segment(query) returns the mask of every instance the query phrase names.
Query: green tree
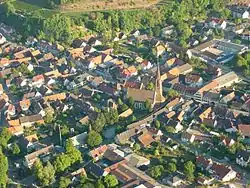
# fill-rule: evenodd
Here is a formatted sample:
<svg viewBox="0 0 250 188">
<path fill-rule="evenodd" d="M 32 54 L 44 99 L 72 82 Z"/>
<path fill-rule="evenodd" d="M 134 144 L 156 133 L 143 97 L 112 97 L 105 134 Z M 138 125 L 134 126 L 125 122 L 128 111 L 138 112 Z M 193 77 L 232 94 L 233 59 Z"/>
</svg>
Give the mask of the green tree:
<svg viewBox="0 0 250 188">
<path fill-rule="evenodd" d="M 149 173 L 150 176 L 154 178 L 159 178 L 162 174 L 164 171 L 164 167 L 161 165 L 155 165 L 157 166 L 152 166 L 154 167 L 150 168 Z"/>
<path fill-rule="evenodd" d="M 8 160 L 6 156 L 1 152 L 3 151 L 0 151 L 0 167 L 1 171 L 0 176 L 0 187 L 5 188 L 7 183 L 7 178 L 8 178 L 7 174 L 8 168 Z"/>
<path fill-rule="evenodd" d="M 56 172 L 64 172 L 70 165 L 71 167 L 71 160 L 69 156 L 65 154 L 61 154 L 57 156 L 54 162 L 54 165 Z"/>
<path fill-rule="evenodd" d="M 96 188 L 105 188 L 105 186 L 102 180 L 103 179 L 98 179 L 97 183 L 95 185 Z"/>
<path fill-rule="evenodd" d="M 18 145 L 19 144 L 14 143 L 11 148 L 11 151 L 13 155 L 18 155 L 20 153 L 20 149 Z"/>
<path fill-rule="evenodd" d="M 38 170 L 37 173 L 37 177 L 42 186 L 47 186 L 51 184 L 53 181 L 54 183 L 55 177 L 55 172 L 54 168 L 49 161 L 42 169 L 43 170 Z"/>
<path fill-rule="evenodd" d="M 152 110 L 152 105 L 150 101 L 150 100 L 147 99 L 145 102 L 145 109 L 147 109 L 150 113 Z"/>
<path fill-rule="evenodd" d="M 147 86 L 146 87 L 147 90 L 154 90 L 154 86 L 155 87 L 153 82 L 149 82 Z"/>
<path fill-rule="evenodd" d="M 106 187 L 110 188 L 111 187 L 116 187 L 118 184 L 119 183 L 116 177 L 117 176 L 112 175 L 108 175 L 104 177 L 104 182 L 106 186 Z"/>
<path fill-rule="evenodd" d="M 184 171 L 183 171 L 186 177 L 189 181 L 192 181 L 194 179 L 195 165 L 191 162 L 193 161 L 186 161 L 188 162 L 184 163 Z"/>
<path fill-rule="evenodd" d="M 55 118 L 54 113 L 54 111 L 52 107 L 49 107 L 45 109 L 45 114 L 44 121 L 47 123 L 52 123 L 53 122 Z"/>
<path fill-rule="evenodd" d="M 129 97 L 128 100 L 128 106 L 131 108 L 135 107 L 134 106 L 135 101 L 134 100 L 132 97 Z"/>
<path fill-rule="evenodd" d="M 91 122 L 91 128 L 97 132 L 101 132 L 103 129 L 106 123 L 106 119 L 104 114 L 102 113 L 98 113 L 96 120 L 93 122 Z"/>
<path fill-rule="evenodd" d="M 67 140 L 66 145 L 66 155 L 68 155 L 68 156 L 71 160 L 71 165 L 78 162 L 82 161 L 82 155 L 80 151 L 75 147 L 74 146 L 71 140 L 69 140 L 71 139 Z"/>
<path fill-rule="evenodd" d="M 178 92 L 172 89 L 170 89 L 167 91 L 167 95 L 166 98 L 173 98 L 179 96 Z"/>
<path fill-rule="evenodd" d="M 155 120 L 154 122 L 154 126 L 158 129 L 160 129 L 161 125 L 160 121 L 159 120 Z"/>
<path fill-rule="evenodd" d="M 175 128 L 171 126 L 168 126 L 165 128 L 167 132 L 172 134 L 175 133 Z"/>
<path fill-rule="evenodd" d="M 6 127 L 4 127 L 1 132 L 0 135 L 0 146 L 5 149 L 7 146 L 8 142 L 12 136 L 11 135 L 11 134 Z"/>
<path fill-rule="evenodd" d="M 176 164 L 171 162 L 167 164 L 167 171 L 168 173 L 172 173 L 176 171 L 177 169 Z"/>
<path fill-rule="evenodd" d="M 71 181 L 69 178 L 64 177 L 60 177 L 59 184 L 59 188 L 66 188 L 70 185 Z"/>
<path fill-rule="evenodd" d="M 90 147 L 94 147 L 99 145 L 101 144 L 103 140 L 102 141 L 102 137 L 98 132 L 94 131 L 90 131 L 87 137 L 87 143 Z"/>
<path fill-rule="evenodd" d="M 161 33 L 161 27 L 157 25 L 158 26 L 156 26 L 152 29 L 153 31 L 154 36 L 159 37 Z"/>
<path fill-rule="evenodd" d="M 136 143 L 133 145 L 133 149 L 136 151 L 139 151 L 141 148 L 140 144 Z"/>
</svg>

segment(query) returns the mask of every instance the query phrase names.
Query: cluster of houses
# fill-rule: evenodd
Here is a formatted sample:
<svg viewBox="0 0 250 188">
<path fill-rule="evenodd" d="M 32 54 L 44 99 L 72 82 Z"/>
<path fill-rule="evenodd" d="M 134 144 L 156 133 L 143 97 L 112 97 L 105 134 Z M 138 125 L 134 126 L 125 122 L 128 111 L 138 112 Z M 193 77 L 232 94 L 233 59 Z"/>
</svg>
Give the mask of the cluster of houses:
<svg viewBox="0 0 250 188">
<path fill-rule="evenodd" d="M 250 108 L 250 95 L 237 92 L 232 87 L 241 80 L 235 72 L 224 73 L 218 65 L 226 63 L 247 50 L 246 46 L 233 43 L 226 40 L 210 39 L 212 29 L 220 29 L 233 32 L 242 37 L 247 37 L 247 23 L 239 26 L 217 18 L 210 18 L 206 22 L 192 28 L 195 33 L 202 33 L 198 40 L 196 36 L 190 39 L 190 49 L 184 49 L 171 42 L 165 42 L 141 33 L 137 30 L 129 34 L 120 33 L 113 39 L 120 45 L 135 45 L 137 41 L 150 44 L 154 50 L 159 62 L 151 62 L 134 52 L 129 55 L 121 54 L 114 54 L 114 49 L 102 44 L 102 40 L 94 35 L 74 40 L 71 48 L 67 49 L 58 44 L 52 44 L 46 41 L 40 41 L 33 37 L 29 37 L 24 45 L 8 42 L 2 33 L 0 37 L 0 125 L 7 125 L 10 133 L 18 138 L 20 145 L 26 152 L 24 159 L 24 166 L 31 169 L 34 163 L 39 157 L 44 163 L 65 150 L 61 147 L 55 146 L 50 139 L 50 133 L 42 134 L 27 134 L 28 130 L 40 126 L 49 124 L 47 116 L 73 111 L 75 117 L 70 119 L 72 125 L 84 125 L 91 121 L 95 121 L 98 115 L 97 109 L 118 109 L 118 98 L 125 100 L 129 97 L 135 101 L 134 106 L 118 113 L 120 118 L 127 118 L 133 114 L 133 110 L 145 110 L 146 102 L 151 103 L 152 113 L 158 112 L 158 114 L 147 117 L 147 122 L 128 126 L 127 130 L 116 135 L 115 140 L 116 144 L 103 145 L 90 151 L 89 155 L 95 160 L 85 166 L 70 174 L 71 178 L 81 174 L 91 174 L 97 178 L 111 174 L 117 177 L 122 187 L 161 187 L 157 181 L 145 174 L 143 170 L 150 164 L 150 160 L 133 153 L 131 147 L 136 143 L 145 148 L 149 147 L 155 142 L 167 142 L 163 131 L 152 126 L 151 122 L 157 118 L 161 124 L 161 128 L 171 127 L 173 134 L 180 134 L 182 143 L 207 142 L 216 134 L 221 140 L 221 145 L 230 146 L 236 142 L 231 138 L 222 136 L 214 131 L 208 133 L 200 129 L 199 124 L 204 124 L 212 129 L 221 130 L 228 133 L 240 132 L 246 139 L 250 136 L 250 124 L 240 120 L 241 115 L 249 116 Z M 235 178 L 237 173 L 229 167 L 216 163 L 209 159 L 197 156 L 197 165 L 211 174 L 213 178 L 224 182 Z M 204 71 L 210 74 L 209 79 L 196 70 L 192 63 L 181 59 L 180 54 L 186 54 L 189 58 L 194 57 L 206 62 L 207 66 Z M 249 7 L 245 6 L 234 5 L 229 8 L 234 18 L 249 19 Z M 70 129 L 72 142 L 77 148 L 86 147 L 87 132 L 75 135 L 74 130 Z M 248 150 L 237 153 L 236 163 L 244 167 L 249 165 L 250 159 Z M 162 181 L 172 186 L 178 186 L 182 181 L 182 175 L 178 173 Z M 162 38 L 170 38 L 175 32 L 174 26 L 168 26 L 162 29 Z M 200 177 L 198 182 L 204 185 L 209 184 L 212 180 L 207 177 Z M 168 98 L 164 94 L 171 90 L 177 91 L 178 96 Z M 106 99 L 97 99 L 99 94 L 104 95 Z M 152 82 L 153 88 L 147 86 Z M 122 146 L 127 143 L 130 147 Z M 186 122 L 190 123 L 187 128 Z M 236 30 L 241 27 L 241 31 Z"/>
</svg>

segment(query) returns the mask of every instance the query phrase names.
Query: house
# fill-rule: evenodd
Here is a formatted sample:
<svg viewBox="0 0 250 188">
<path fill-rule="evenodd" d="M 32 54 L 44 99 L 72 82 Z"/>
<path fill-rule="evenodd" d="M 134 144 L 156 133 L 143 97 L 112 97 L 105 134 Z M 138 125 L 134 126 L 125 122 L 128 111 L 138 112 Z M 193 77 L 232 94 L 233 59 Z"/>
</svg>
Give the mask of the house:
<svg viewBox="0 0 250 188">
<path fill-rule="evenodd" d="M 209 171 L 211 173 L 215 176 L 215 178 L 223 182 L 227 182 L 236 178 L 237 172 L 231 169 L 233 168 L 229 167 L 228 167 L 222 164 L 214 163 Z"/>
<path fill-rule="evenodd" d="M 38 160 L 40 158 L 42 162 L 46 162 L 49 161 L 54 150 L 54 146 L 52 145 L 45 147 L 39 150 L 29 154 L 24 157 L 25 158 L 24 163 L 25 166 L 29 168 L 33 168 L 32 167 L 36 160 Z"/>
<path fill-rule="evenodd" d="M 122 74 L 125 78 L 137 75 L 138 73 L 138 72 L 135 66 L 133 65 L 129 66 L 129 67 L 122 70 Z"/>
<path fill-rule="evenodd" d="M 201 87 L 203 85 L 203 81 L 202 77 L 196 74 L 187 74 L 185 77 L 185 82 L 186 84 L 191 86 L 194 87 Z"/>
<path fill-rule="evenodd" d="M 21 101 L 20 100 L 19 104 L 21 108 L 22 111 L 27 111 L 31 105 L 31 103 L 29 99 L 26 99 Z"/>
<path fill-rule="evenodd" d="M 31 107 L 32 108 L 30 108 L 33 113 L 38 114 L 40 114 L 43 118 L 46 114 L 46 113 L 40 102 L 36 101 L 34 101 L 33 103 L 32 101 Z"/>
<path fill-rule="evenodd" d="M 101 166 L 95 163 L 91 162 L 89 163 L 85 166 L 85 168 L 86 172 L 92 175 L 97 178 L 99 178 L 107 175 L 108 174 L 105 170 L 104 171 L 102 167 L 101 169 Z"/>
<path fill-rule="evenodd" d="M 245 137 L 250 137 L 250 124 L 239 124 L 238 127 L 239 132 Z"/>
<path fill-rule="evenodd" d="M 72 144 L 76 147 L 80 147 L 85 145 L 87 137 L 87 132 L 85 132 L 80 134 L 79 134 L 70 138 L 69 138 L 72 142 Z"/>
<path fill-rule="evenodd" d="M 37 75 L 33 77 L 32 80 L 32 86 L 38 87 L 38 88 L 42 86 L 44 84 L 45 80 L 44 76 L 42 75 Z"/>
<path fill-rule="evenodd" d="M 176 172 L 174 173 L 172 173 L 169 177 L 165 178 L 163 178 L 163 182 L 171 186 L 172 187 L 177 187 L 181 186 L 184 182 L 184 178 L 183 175 L 179 174 L 181 173 Z"/>
<path fill-rule="evenodd" d="M 196 162 L 197 166 L 203 170 L 207 170 L 206 171 L 210 169 L 212 167 L 213 163 L 214 162 L 210 159 L 206 159 L 205 157 L 201 156 L 197 156 L 196 158 Z"/>
<path fill-rule="evenodd" d="M 38 138 L 36 134 L 32 134 L 34 135 L 25 136 L 27 137 L 22 136 L 19 141 L 18 143 L 22 149 L 23 149 L 28 152 L 29 152 L 35 149 L 35 146 L 38 141 Z"/>
<path fill-rule="evenodd" d="M 232 101 L 235 97 L 235 92 L 233 91 L 223 97 L 220 101 L 221 102 L 225 104 L 227 104 L 227 103 Z"/>
<path fill-rule="evenodd" d="M 214 178 L 211 178 L 203 176 L 204 177 L 198 177 L 196 180 L 198 184 L 202 185 L 207 186 L 211 185 L 214 180 Z"/>
<path fill-rule="evenodd" d="M 209 18 L 209 23 L 208 23 L 210 27 L 219 29 L 223 29 L 224 30 L 227 26 L 227 22 L 225 20 L 217 18 L 211 18 L 210 20 Z"/>
<path fill-rule="evenodd" d="M 19 118 L 21 126 L 25 127 L 29 127 L 35 124 L 36 123 L 40 124 L 44 124 L 44 121 L 41 115 L 39 114 L 36 115 L 26 116 L 24 116 Z"/>
<path fill-rule="evenodd" d="M 247 6 L 233 5 L 229 7 L 230 10 L 232 14 L 233 18 L 248 19 L 250 18 L 250 14 Z"/>
<path fill-rule="evenodd" d="M 247 167 L 250 163 L 250 151 L 245 150 L 247 151 L 241 150 L 243 151 L 239 151 L 237 154 L 236 159 L 236 163 L 243 167 Z"/>
<path fill-rule="evenodd" d="M 45 101 L 51 101 L 62 100 L 66 99 L 66 93 L 56 93 L 58 94 L 54 94 L 46 96 L 44 98 Z"/>
<path fill-rule="evenodd" d="M 250 98 L 247 100 L 246 100 L 244 104 L 243 104 L 241 108 L 246 111 L 249 112 L 250 112 Z"/>
<path fill-rule="evenodd" d="M 139 142 L 143 147 L 147 147 L 150 146 L 154 141 L 155 143 L 155 140 L 152 134 L 150 133 L 152 132 L 147 131 L 145 132 L 137 138 Z"/>
<path fill-rule="evenodd" d="M 221 138 L 221 143 L 220 141 L 219 145 L 223 145 L 229 147 L 235 144 L 235 141 L 231 138 L 223 136 L 221 136 L 220 140 Z"/>
<path fill-rule="evenodd" d="M 165 126 L 169 126 L 174 128 L 175 130 L 174 134 L 175 133 L 177 133 L 183 130 L 183 127 L 179 121 L 174 121 L 176 120 L 169 119 L 166 124 Z"/>
<path fill-rule="evenodd" d="M 147 70 L 152 68 L 153 66 L 150 61 L 146 60 L 142 60 L 144 61 L 140 62 L 140 67 L 141 65 L 142 70 Z"/>
<path fill-rule="evenodd" d="M 184 103 L 184 99 L 180 97 L 178 97 L 174 99 L 167 103 L 166 108 L 170 111 L 174 110 L 174 108 L 178 105 L 180 105 L 183 101 Z"/>
<path fill-rule="evenodd" d="M 94 149 L 89 152 L 89 155 L 96 161 L 98 161 L 104 154 L 107 150 L 108 149 L 107 145 L 101 145 L 103 146 L 99 146 L 99 147 Z"/>
<path fill-rule="evenodd" d="M 157 57 L 158 56 L 160 56 L 164 55 L 165 51 L 166 53 L 166 49 L 165 46 L 164 46 L 160 44 L 161 45 L 156 46 L 156 50 L 155 48 L 156 52 Z"/>
<path fill-rule="evenodd" d="M 161 31 L 161 36 L 164 38 L 170 38 L 171 36 L 174 32 L 174 25 L 172 25 L 164 27 Z"/>
<path fill-rule="evenodd" d="M 7 111 L 7 115 L 8 117 L 13 116 L 16 114 L 16 109 L 14 105 L 13 104 L 9 104 Z"/>
<path fill-rule="evenodd" d="M 177 66 L 173 68 L 167 72 L 167 78 L 175 78 L 182 74 L 183 75 L 185 75 L 192 72 L 193 70 L 192 66 L 190 64 L 186 63 L 185 64 L 178 66 Z"/>
<path fill-rule="evenodd" d="M 137 188 L 143 187 L 152 188 L 156 188 L 163 187 L 157 181 L 147 175 L 143 172 L 137 168 L 131 165 L 130 165 L 126 162 L 122 162 L 115 165 L 114 164 L 114 168 L 111 169 L 110 174 L 114 175 L 121 183 L 121 187 L 124 188 L 132 187 Z"/>
<path fill-rule="evenodd" d="M 231 133 L 236 132 L 237 130 L 237 129 L 234 124 L 234 123 L 231 119 L 227 119 L 217 118 L 214 123 L 214 126 L 219 128 L 223 128 L 226 132 Z"/>
<path fill-rule="evenodd" d="M 12 126 L 8 127 L 8 131 L 13 135 L 18 136 L 22 135 L 24 131 L 24 128 L 20 125 L 16 126 Z M 18 122 L 20 121 L 18 120 L 17 120 Z"/>
<path fill-rule="evenodd" d="M 150 164 L 150 160 L 144 157 L 138 155 L 134 153 L 131 154 L 126 156 L 125 158 L 128 162 L 130 164 L 138 168 L 139 167 L 145 165 L 146 165 L 146 166 Z"/>
</svg>

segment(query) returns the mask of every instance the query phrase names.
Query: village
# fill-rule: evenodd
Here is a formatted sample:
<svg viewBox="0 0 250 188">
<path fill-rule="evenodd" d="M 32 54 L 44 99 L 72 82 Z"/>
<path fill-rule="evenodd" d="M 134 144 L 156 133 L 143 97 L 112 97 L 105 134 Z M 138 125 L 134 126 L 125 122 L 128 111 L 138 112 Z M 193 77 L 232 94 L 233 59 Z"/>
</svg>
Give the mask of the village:
<svg viewBox="0 0 250 188">
<path fill-rule="evenodd" d="M 111 46 L 105 44 L 100 36 L 91 35 L 75 39 L 70 48 L 56 43 L 50 43 L 31 36 L 23 43 L 14 41 L 15 29 L 1 23 L 0 48 L 0 132 L 1 147 L 8 159 L 8 179 L 10 186 L 20 185 L 24 187 L 102 187 L 143 188 L 174 187 L 202 187 L 213 185 L 228 187 L 246 187 L 250 185 L 250 81 L 249 72 L 235 68 L 239 57 L 250 63 L 250 6 L 237 4 L 229 7 L 234 20 L 245 20 L 239 23 L 212 17 L 200 23 L 194 24 L 192 28 L 194 34 L 190 39 L 187 47 L 182 47 L 172 39 L 178 37 L 174 25 L 169 25 L 161 29 L 161 35 L 157 37 L 151 36 L 138 30 L 128 33 L 119 32 L 113 39 L 115 45 Z"/>
</svg>

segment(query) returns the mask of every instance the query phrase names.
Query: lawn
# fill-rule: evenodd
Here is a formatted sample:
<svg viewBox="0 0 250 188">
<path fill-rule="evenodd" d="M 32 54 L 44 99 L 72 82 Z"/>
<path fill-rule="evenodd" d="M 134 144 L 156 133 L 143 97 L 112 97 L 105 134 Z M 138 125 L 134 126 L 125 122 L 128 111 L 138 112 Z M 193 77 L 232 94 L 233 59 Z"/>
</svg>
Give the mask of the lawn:
<svg viewBox="0 0 250 188">
<path fill-rule="evenodd" d="M 30 13 L 31 12 L 38 12 L 42 15 L 41 16 L 45 17 L 49 17 L 56 13 L 59 13 L 59 11 L 47 9 L 46 8 L 42 8 L 42 7 L 35 4 L 30 4 L 26 2 L 19 0 L 15 0 L 17 1 L 13 1 L 13 4 L 16 9 L 22 12 Z"/>
</svg>

